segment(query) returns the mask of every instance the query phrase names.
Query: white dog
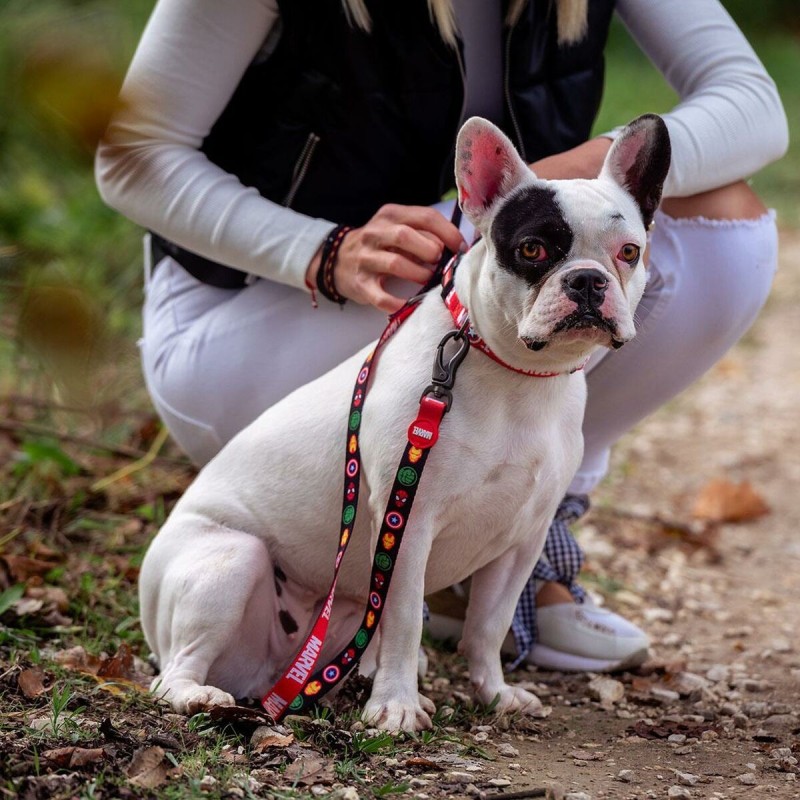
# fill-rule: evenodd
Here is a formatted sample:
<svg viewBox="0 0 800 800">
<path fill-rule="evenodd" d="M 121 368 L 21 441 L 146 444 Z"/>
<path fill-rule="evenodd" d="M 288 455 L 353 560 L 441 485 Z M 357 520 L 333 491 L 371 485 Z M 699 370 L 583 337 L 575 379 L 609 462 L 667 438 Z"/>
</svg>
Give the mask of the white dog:
<svg viewBox="0 0 800 800">
<path fill-rule="evenodd" d="M 646 236 L 669 165 L 669 138 L 662 120 L 649 114 L 632 122 L 614 142 L 598 180 L 538 180 L 499 129 L 479 118 L 470 119 L 458 134 L 456 176 L 462 210 L 483 236 L 456 269 L 455 288 L 477 332 L 498 360 L 472 347 L 460 370 L 453 403 L 422 479 L 376 637 L 368 650 L 361 669 L 374 669 L 374 684 L 363 718 L 380 729 L 413 731 L 429 726 L 433 704 L 417 692 L 417 664 L 424 596 L 472 576 L 471 595 L 461 645 L 478 699 L 503 711 L 535 711 L 541 704 L 532 693 L 506 684 L 499 654 L 520 594 L 541 551 L 554 512 L 581 460 L 585 381 L 580 368 L 597 345 L 618 347 L 635 336 L 633 314 L 644 290 Z M 327 596 L 337 552 L 345 433 L 352 387 L 364 358 L 362 352 L 272 407 L 231 441 L 199 474 L 151 545 L 141 569 L 140 592 L 144 635 L 162 667 L 153 687 L 183 713 L 263 695 L 295 656 Z M 431 291 L 379 354 L 362 416 L 361 509 L 342 568 L 322 662 L 346 644 L 360 624 L 369 590 L 370 567 L 388 495 L 440 339 L 456 326 L 438 291 Z M 552 377 L 532 377 L 525 372 L 558 373 Z"/>
</svg>

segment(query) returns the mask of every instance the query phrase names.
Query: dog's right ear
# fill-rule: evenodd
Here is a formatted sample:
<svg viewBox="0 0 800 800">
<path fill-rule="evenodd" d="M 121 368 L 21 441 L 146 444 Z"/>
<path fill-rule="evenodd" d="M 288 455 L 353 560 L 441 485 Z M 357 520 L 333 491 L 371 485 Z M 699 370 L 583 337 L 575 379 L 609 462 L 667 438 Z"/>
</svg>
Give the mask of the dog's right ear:
<svg viewBox="0 0 800 800">
<path fill-rule="evenodd" d="M 471 117 L 462 127 L 458 135 L 456 145 L 455 174 L 460 206 L 467 218 L 482 234 L 486 234 L 485 226 L 497 201 L 506 196 L 526 178 L 534 177 L 532 172 L 518 154 L 512 143 L 499 128 L 483 118 Z"/>
</svg>

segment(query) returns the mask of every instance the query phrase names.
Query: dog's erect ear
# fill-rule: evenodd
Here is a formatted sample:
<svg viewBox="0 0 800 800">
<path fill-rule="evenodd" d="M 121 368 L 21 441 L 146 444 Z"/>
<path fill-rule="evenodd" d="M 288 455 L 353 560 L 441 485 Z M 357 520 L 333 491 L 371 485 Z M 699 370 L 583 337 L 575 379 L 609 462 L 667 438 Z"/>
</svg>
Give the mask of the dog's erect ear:
<svg viewBox="0 0 800 800">
<path fill-rule="evenodd" d="M 671 151 L 669 134 L 666 125 L 658 115 L 646 114 L 632 121 L 616 138 L 605 160 L 600 177 L 611 178 L 631 194 L 639 206 L 645 227 L 649 227 L 661 198 L 662 189 L 670 166 Z"/>
<path fill-rule="evenodd" d="M 526 178 L 534 177 L 532 171 L 519 156 L 514 146 L 501 130 L 488 121 L 479 117 L 472 117 L 461 127 L 456 144 L 455 173 L 460 205 L 464 213 L 476 228 L 485 234 L 484 225 L 497 201 L 506 196 Z"/>
</svg>

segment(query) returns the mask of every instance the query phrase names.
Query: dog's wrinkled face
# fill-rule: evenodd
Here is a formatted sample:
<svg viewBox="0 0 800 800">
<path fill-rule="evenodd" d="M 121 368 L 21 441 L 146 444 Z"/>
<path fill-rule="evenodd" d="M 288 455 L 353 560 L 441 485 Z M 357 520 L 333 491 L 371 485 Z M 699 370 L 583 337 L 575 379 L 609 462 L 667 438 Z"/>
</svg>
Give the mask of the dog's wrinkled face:
<svg viewBox="0 0 800 800">
<path fill-rule="evenodd" d="M 562 353 L 566 359 L 582 356 L 597 345 L 619 347 L 635 335 L 633 313 L 643 293 L 646 279 L 642 257 L 646 244 L 646 228 L 651 223 L 669 165 L 669 139 L 663 121 L 650 114 L 629 124 L 613 144 L 598 180 L 543 181 L 536 178 L 501 132 L 483 119 L 468 120 L 458 138 L 456 173 L 462 209 L 484 237 L 490 268 L 482 278 L 509 326 L 515 328 L 519 346 L 535 352 Z"/>
</svg>

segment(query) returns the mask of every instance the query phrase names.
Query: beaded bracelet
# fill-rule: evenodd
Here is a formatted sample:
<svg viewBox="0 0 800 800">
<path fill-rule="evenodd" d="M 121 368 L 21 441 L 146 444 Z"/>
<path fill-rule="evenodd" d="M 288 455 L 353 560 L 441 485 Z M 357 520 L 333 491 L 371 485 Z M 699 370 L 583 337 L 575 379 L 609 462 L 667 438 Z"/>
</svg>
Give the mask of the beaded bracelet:
<svg viewBox="0 0 800 800">
<path fill-rule="evenodd" d="M 351 226 L 339 225 L 330 232 L 324 243 L 322 248 L 320 266 L 316 277 L 317 287 L 321 294 L 329 300 L 343 306 L 347 299 L 337 291 L 335 283 L 334 272 L 340 247 L 347 233 L 353 230 Z"/>
</svg>

